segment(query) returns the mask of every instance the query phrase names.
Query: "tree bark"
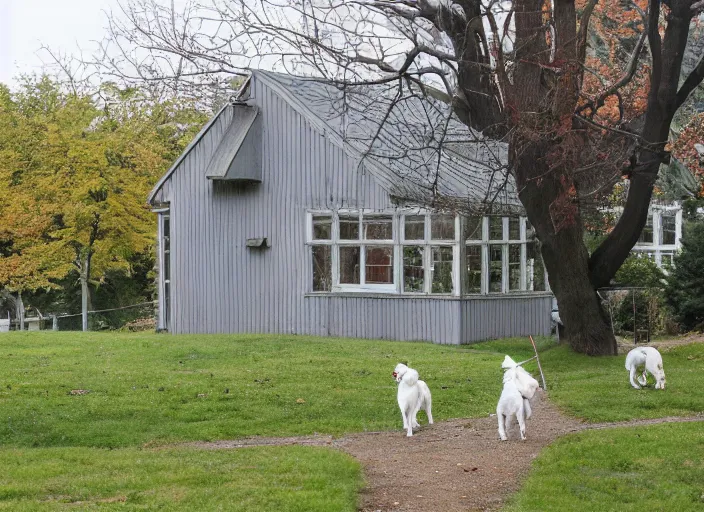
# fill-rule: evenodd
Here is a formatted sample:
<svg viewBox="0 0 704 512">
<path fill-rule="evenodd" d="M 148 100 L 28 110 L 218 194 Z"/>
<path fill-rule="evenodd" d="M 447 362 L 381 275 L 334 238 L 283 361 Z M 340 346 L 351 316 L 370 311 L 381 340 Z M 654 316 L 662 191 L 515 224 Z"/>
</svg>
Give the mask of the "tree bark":
<svg viewBox="0 0 704 512">
<path fill-rule="evenodd" d="M 520 199 L 541 243 L 541 250 L 551 289 L 557 300 L 560 317 L 564 325 L 564 334 L 573 350 L 590 355 L 617 355 L 616 341 L 606 315 L 589 278 L 589 254 L 584 242 L 584 235 L 576 197 L 569 194 L 571 186 L 567 170 L 548 172 L 541 164 L 544 160 L 545 149 L 536 144 L 527 144 L 520 156 L 516 156 L 515 167 Z"/>
<path fill-rule="evenodd" d="M 18 322 L 18 330 L 22 331 L 24 330 L 25 310 L 22 298 L 21 292 L 18 292 L 18 299 L 16 303 L 16 310 Z"/>
<path fill-rule="evenodd" d="M 82 315 L 82 331 L 88 331 L 88 312 L 90 304 L 90 291 L 89 287 L 90 265 L 91 258 L 89 254 L 82 263 L 81 267 L 82 269 L 80 273 L 81 293 Z"/>
</svg>

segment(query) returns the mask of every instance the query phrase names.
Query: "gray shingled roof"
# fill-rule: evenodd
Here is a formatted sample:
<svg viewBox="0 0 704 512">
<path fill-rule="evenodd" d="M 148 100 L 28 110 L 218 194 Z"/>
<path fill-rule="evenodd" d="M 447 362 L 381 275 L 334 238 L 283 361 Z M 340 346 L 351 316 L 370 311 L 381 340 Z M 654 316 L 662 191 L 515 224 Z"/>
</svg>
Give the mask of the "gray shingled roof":
<svg viewBox="0 0 704 512">
<path fill-rule="evenodd" d="M 513 178 L 505 172 L 506 144 L 485 140 L 457 120 L 446 103 L 411 93 L 405 86 L 399 95 L 398 84 L 344 87 L 319 80 L 258 70 L 252 72 L 255 80 L 259 79 L 278 94 L 351 157 L 362 164 L 390 194 L 403 203 L 452 208 L 488 209 L 487 202 L 493 201 L 494 210 L 521 209 Z"/>
</svg>

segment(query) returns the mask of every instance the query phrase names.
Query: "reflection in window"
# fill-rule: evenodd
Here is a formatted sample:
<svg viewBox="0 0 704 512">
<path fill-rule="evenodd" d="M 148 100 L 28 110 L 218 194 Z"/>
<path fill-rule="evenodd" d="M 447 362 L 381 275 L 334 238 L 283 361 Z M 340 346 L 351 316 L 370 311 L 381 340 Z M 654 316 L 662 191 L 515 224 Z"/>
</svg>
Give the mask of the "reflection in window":
<svg viewBox="0 0 704 512">
<path fill-rule="evenodd" d="M 451 215 L 431 215 L 431 240 L 454 240 L 455 236 L 455 217 Z"/>
<path fill-rule="evenodd" d="M 502 245 L 489 245 L 489 292 L 502 292 Z"/>
<path fill-rule="evenodd" d="M 340 277 L 339 275 L 340 284 L 360 284 L 360 247 L 356 246 L 341 246 L 339 249 L 339 263 Z"/>
<path fill-rule="evenodd" d="M 653 218 L 651 213 L 648 216 L 647 222 L 643 229 L 639 238 L 638 243 L 645 244 L 653 244 Z"/>
<path fill-rule="evenodd" d="M 489 232 L 490 240 L 503 240 L 503 218 L 494 216 L 489 218 Z"/>
<path fill-rule="evenodd" d="M 660 243 L 664 245 L 674 245 L 676 241 L 676 213 L 667 211 L 662 213 L 661 221 L 662 225 L 662 239 Z"/>
<path fill-rule="evenodd" d="M 517 244 L 512 244 L 508 246 L 509 252 L 508 270 L 509 274 L 509 291 L 521 290 L 520 278 L 521 276 L 521 246 Z"/>
<path fill-rule="evenodd" d="M 340 215 L 339 220 L 340 235 L 339 236 L 341 240 L 359 240 L 359 217 L 355 215 L 355 216 Z"/>
<path fill-rule="evenodd" d="M 332 216 L 328 215 L 324 216 L 319 216 L 315 215 L 312 217 L 313 227 L 313 240 L 331 240 L 332 236 Z"/>
<path fill-rule="evenodd" d="M 406 215 L 404 218 L 404 236 L 405 240 L 425 240 L 425 215 Z"/>
<path fill-rule="evenodd" d="M 329 245 L 318 245 L 312 247 L 313 265 L 313 291 L 331 291 L 332 287 L 332 276 L 331 267 L 332 269 L 331 259 L 332 247 Z"/>
<path fill-rule="evenodd" d="M 509 217 L 509 240 L 520 240 L 520 217 Z"/>
<path fill-rule="evenodd" d="M 469 217 L 466 219 L 465 230 L 465 240 L 482 240 L 482 231 L 483 217 Z"/>
<path fill-rule="evenodd" d="M 424 292 L 424 273 L 423 254 L 424 250 L 422 246 L 405 246 L 403 249 L 403 291 L 408 292 Z"/>
<path fill-rule="evenodd" d="M 482 268 L 481 261 L 482 247 L 478 245 L 471 245 L 467 247 L 466 261 L 467 265 L 467 293 L 481 293 L 481 282 Z"/>
<path fill-rule="evenodd" d="M 379 216 L 367 217 L 363 217 L 364 239 L 369 240 L 393 240 L 392 217 L 390 216 Z"/>
<path fill-rule="evenodd" d="M 432 254 L 431 281 L 431 293 L 446 293 L 448 294 L 453 292 L 453 277 L 452 273 L 453 259 L 453 247 L 435 246 L 431 248 Z"/>
<path fill-rule="evenodd" d="M 367 246 L 365 250 L 365 283 L 372 284 L 393 284 L 393 247 L 386 246 L 382 247 Z"/>
</svg>

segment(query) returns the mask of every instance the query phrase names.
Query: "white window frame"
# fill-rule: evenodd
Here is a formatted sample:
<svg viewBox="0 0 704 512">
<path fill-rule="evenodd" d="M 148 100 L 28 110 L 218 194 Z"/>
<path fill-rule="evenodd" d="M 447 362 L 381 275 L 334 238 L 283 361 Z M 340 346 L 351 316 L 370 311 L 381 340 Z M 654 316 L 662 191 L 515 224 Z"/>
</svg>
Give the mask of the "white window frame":
<svg viewBox="0 0 704 512">
<path fill-rule="evenodd" d="M 172 245 L 171 240 L 173 231 L 170 212 L 169 208 L 155 211 L 158 215 L 157 229 L 159 268 L 158 293 L 158 322 L 157 326 L 158 330 L 169 330 L 171 315 L 171 310 L 173 306 L 172 296 L 171 275 L 166 280 L 164 276 L 165 263 L 168 258 L 169 262 L 169 275 L 172 271 L 172 266 L 170 258 L 171 248 Z M 169 222 L 169 250 L 164 249 L 164 223 L 167 218 Z M 166 287 L 167 283 L 169 290 L 169 307 L 167 310 L 166 301 Z"/>
<path fill-rule="evenodd" d="M 453 296 L 459 296 L 461 292 L 460 265 L 460 255 L 459 244 L 461 227 L 460 216 L 451 214 L 439 213 L 431 213 L 423 209 L 405 210 L 398 216 L 400 241 L 399 246 L 401 259 L 403 255 L 402 248 L 406 246 L 419 246 L 423 248 L 424 286 L 423 292 L 409 292 L 403 290 L 403 261 L 400 259 L 400 269 L 399 292 L 408 295 Z M 432 247 L 452 247 L 453 251 L 452 270 L 452 293 L 432 293 Z M 452 216 L 454 221 L 454 239 L 432 239 L 432 220 L 433 216 Z M 405 221 L 407 216 L 424 216 L 424 238 L 420 240 L 406 240 L 405 235 Z"/>
<path fill-rule="evenodd" d="M 680 250 L 681 246 L 682 226 L 682 208 L 678 205 L 658 205 L 651 208 L 648 214 L 652 218 L 653 230 L 653 243 L 645 243 L 639 242 L 633 247 L 632 252 L 640 256 L 645 253 L 652 254 L 652 258 L 660 269 L 664 269 L 662 262 L 662 258 L 663 254 L 675 253 Z M 675 244 L 663 244 L 663 213 L 675 211 Z"/>
<path fill-rule="evenodd" d="M 531 291 L 533 286 L 532 279 L 528 277 L 527 250 L 527 244 L 532 241 L 527 240 L 527 229 L 526 224 L 527 218 L 523 216 L 501 216 L 502 235 L 500 239 L 491 239 L 491 220 L 489 216 L 484 216 L 483 220 L 481 240 L 465 240 L 465 247 L 474 246 L 482 246 L 482 273 L 481 294 L 495 295 Z M 490 263 L 489 259 L 491 246 L 501 246 L 501 291 L 489 291 L 490 279 Z M 509 263 L 510 253 L 510 246 L 519 246 L 520 250 L 519 263 L 519 285 L 517 289 L 510 289 L 510 267 Z M 510 239 L 510 221 L 514 218 L 518 218 L 519 226 L 519 239 Z M 467 295 L 476 295 L 476 293 L 467 293 Z"/>
<path fill-rule="evenodd" d="M 464 240 L 464 224 L 468 216 L 434 212 L 419 208 L 413 209 L 404 208 L 391 211 L 359 209 L 319 210 L 308 210 L 306 217 L 306 241 L 308 245 L 331 245 L 332 284 L 330 292 L 310 292 L 315 293 L 338 293 L 347 292 L 386 293 L 413 296 L 463 296 L 494 295 L 533 291 L 532 275 L 528 277 L 527 244 L 534 242 L 527 239 L 527 220 L 525 216 L 501 216 L 502 239 L 490 240 L 490 217 L 481 216 L 481 240 Z M 393 247 L 393 284 L 366 284 L 366 249 L 376 246 Z M 452 247 L 452 293 L 432 293 L 433 247 Z M 404 248 L 408 246 L 422 247 L 423 264 L 423 291 L 407 291 L 403 290 Z M 340 284 L 340 247 L 360 247 L 360 284 Z M 466 253 L 469 246 L 481 247 L 481 276 L 479 293 L 466 291 Z M 376 216 L 391 217 L 392 240 L 364 240 L 364 220 Z M 489 250 L 492 245 L 501 246 L 501 291 L 489 292 Z M 452 239 L 432 240 L 432 221 L 434 216 L 452 216 L 454 221 L 454 235 Z M 509 261 L 509 252 L 512 245 L 520 246 L 520 276 L 518 289 L 510 290 Z M 313 240 L 313 216 L 332 217 L 331 240 Z M 340 240 L 340 221 L 341 216 L 355 216 L 359 226 L 357 240 Z M 405 223 L 408 216 L 424 217 L 423 239 L 406 239 Z M 519 218 L 519 239 L 510 239 L 509 226 L 511 218 Z M 547 275 L 544 271 L 545 291 L 549 292 Z M 310 290 L 313 280 L 310 274 L 308 281 Z M 308 254 L 312 262 L 312 248 Z"/>
</svg>

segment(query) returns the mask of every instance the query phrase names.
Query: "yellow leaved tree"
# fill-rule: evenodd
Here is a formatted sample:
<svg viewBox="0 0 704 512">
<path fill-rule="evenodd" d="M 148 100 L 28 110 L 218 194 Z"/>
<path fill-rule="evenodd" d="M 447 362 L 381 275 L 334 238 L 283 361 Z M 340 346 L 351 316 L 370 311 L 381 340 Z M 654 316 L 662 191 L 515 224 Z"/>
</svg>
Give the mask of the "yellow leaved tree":
<svg viewBox="0 0 704 512">
<path fill-rule="evenodd" d="M 101 280 L 107 271 L 123 269 L 129 271 L 128 260 L 131 255 L 145 251 L 155 240 L 155 220 L 145 203 L 146 194 L 166 169 L 180 148 L 178 132 L 171 121 L 175 112 L 182 114 L 184 109 L 172 104 L 161 105 L 141 96 L 138 90 L 122 90 L 112 85 L 102 86 L 98 99 L 64 92 L 59 84 L 46 77 L 23 79 L 18 93 L 11 94 L 4 88 L 0 94 L 0 210 L 0 285 L 15 292 L 53 286 L 55 281 L 76 271 L 81 284 L 83 330 L 87 330 L 87 312 L 90 306 L 90 285 Z"/>
</svg>

